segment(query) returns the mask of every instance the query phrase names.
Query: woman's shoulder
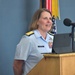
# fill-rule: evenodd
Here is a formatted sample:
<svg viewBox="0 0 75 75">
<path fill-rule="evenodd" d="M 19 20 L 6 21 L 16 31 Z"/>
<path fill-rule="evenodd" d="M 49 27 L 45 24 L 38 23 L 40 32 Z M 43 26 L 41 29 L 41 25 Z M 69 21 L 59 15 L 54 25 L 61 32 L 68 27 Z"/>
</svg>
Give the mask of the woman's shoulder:
<svg viewBox="0 0 75 75">
<path fill-rule="evenodd" d="M 50 32 L 47 33 L 51 36 L 54 36 L 54 34 Z"/>
<path fill-rule="evenodd" d="M 26 35 L 23 35 L 21 39 L 29 39 L 32 34 L 33 36 L 34 32 L 33 31 L 29 31 L 24 34 Z"/>
<path fill-rule="evenodd" d="M 30 39 L 34 38 L 34 31 L 28 31 L 28 33 L 27 31 L 23 37 L 26 39 Z"/>
<path fill-rule="evenodd" d="M 26 36 L 30 36 L 34 34 L 34 31 L 29 31 L 25 33 Z"/>
</svg>

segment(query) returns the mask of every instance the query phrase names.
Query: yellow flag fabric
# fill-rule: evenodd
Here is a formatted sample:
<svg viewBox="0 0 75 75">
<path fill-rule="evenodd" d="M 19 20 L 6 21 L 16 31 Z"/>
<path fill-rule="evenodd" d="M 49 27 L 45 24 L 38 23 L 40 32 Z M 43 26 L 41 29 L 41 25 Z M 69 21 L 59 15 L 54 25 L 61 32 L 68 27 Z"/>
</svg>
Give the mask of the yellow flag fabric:
<svg viewBox="0 0 75 75">
<path fill-rule="evenodd" d="M 59 8 L 59 0 L 52 0 L 52 14 L 55 18 L 56 19 L 60 19 L 60 15 Z"/>
</svg>

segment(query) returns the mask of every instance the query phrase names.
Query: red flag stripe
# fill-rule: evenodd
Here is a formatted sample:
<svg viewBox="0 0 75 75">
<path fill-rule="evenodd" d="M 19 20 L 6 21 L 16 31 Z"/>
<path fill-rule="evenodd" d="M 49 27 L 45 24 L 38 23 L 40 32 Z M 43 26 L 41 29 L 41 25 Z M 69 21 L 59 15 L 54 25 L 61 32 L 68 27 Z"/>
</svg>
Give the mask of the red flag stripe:
<svg viewBox="0 0 75 75">
<path fill-rule="evenodd" d="M 52 0 L 46 0 L 46 8 L 50 10 L 52 13 Z"/>
</svg>

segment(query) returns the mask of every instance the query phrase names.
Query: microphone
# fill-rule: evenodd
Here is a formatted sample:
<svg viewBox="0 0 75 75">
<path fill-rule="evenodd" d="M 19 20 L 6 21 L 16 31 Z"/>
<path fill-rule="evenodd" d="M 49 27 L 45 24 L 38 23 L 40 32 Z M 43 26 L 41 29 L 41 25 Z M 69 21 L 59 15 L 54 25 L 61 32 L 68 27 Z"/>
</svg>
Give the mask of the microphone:
<svg viewBox="0 0 75 75">
<path fill-rule="evenodd" d="M 75 26 L 75 23 L 71 23 L 73 22 L 69 19 L 68 18 L 64 19 L 63 23 L 65 24 L 63 25 L 70 26 L 72 26 L 70 25 Z"/>
</svg>

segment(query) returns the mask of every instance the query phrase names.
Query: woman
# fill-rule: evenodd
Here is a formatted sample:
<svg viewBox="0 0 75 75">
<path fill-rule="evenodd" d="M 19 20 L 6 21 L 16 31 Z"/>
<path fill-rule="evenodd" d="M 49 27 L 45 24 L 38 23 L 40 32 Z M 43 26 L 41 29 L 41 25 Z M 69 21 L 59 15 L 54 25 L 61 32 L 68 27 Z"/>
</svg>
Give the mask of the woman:
<svg viewBox="0 0 75 75">
<path fill-rule="evenodd" d="M 43 54 L 41 53 L 48 53 L 50 52 L 51 54 L 52 50 L 52 46 L 53 36 L 47 33 L 51 30 L 52 24 L 52 16 L 49 10 L 48 10 L 44 8 L 41 9 L 38 9 L 33 16 L 33 17 L 30 27 L 30 32 L 27 32 L 26 35 L 23 36 L 20 42 L 17 46 L 17 48 L 15 56 L 14 65 L 13 64 L 14 74 L 17 75 L 27 75 L 27 73 L 43 58 Z"/>
</svg>

